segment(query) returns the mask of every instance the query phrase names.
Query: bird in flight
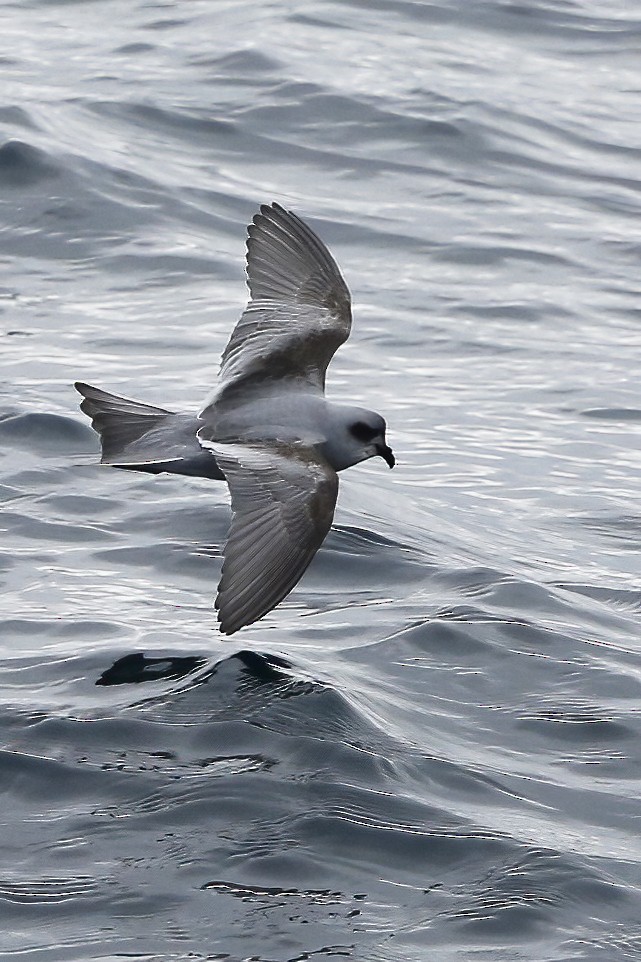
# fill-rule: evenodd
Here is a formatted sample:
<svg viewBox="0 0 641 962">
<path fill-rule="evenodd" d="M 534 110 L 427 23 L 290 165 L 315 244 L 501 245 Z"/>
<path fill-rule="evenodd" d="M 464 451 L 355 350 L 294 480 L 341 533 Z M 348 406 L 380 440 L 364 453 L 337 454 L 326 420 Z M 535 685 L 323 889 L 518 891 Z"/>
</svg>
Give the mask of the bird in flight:
<svg viewBox="0 0 641 962">
<path fill-rule="evenodd" d="M 337 265 L 326 246 L 300 218 L 276 203 L 261 206 L 248 228 L 246 267 L 250 298 L 223 353 L 217 384 L 198 415 L 181 413 L 122 397 L 78 381 L 75 386 L 83 398 L 80 406 L 101 438 L 101 463 L 154 474 L 165 472 L 227 481 L 231 495 L 232 517 L 215 604 L 222 633 L 230 634 L 260 619 L 282 601 L 298 582 L 331 528 L 338 492 L 338 472 L 374 456 L 381 456 L 391 468 L 396 460 L 386 441 L 386 423 L 379 414 L 359 407 L 334 403 L 325 398 L 325 372 L 337 348 L 348 338 L 352 323 L 350 294 Z"/>
</svg>

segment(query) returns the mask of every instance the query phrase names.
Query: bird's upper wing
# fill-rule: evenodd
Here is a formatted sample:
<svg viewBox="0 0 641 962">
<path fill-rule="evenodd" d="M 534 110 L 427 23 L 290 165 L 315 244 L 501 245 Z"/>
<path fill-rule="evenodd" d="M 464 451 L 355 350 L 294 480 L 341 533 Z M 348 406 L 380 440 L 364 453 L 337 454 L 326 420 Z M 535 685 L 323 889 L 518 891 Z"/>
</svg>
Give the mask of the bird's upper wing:
<svg viewBox="0 0 641 962">
<path fill-rule="evenodd" d="M 277 442 L 246 444 L 204 441 L 202 445 L 211 450 L 229 485 L 232 502 L 232 522 L 224 553 L 224 560 L 216 604 L 221 631 L 230 634 L 262 617 L 279 603 L 300 579 L 331 527 L 338 491 L 338 475 L 313 449 L 299 443 L 285 444 Z"/>
<path fill-rule="evenodd" d="M 251 298 L 233 332 L 222 357 L 218 387 L 210 403 L 214 406 L 232 402 L 242 393 L 243 398 L 269 391 L 270 382 L 275 380 L 322 393 L 324 389 L 326 369 L 335 351 L 348 338 L 351 327 L 351 305 L 349 291 L 332 255 L 312 230 L 296 215 L 274 203 L 260 207 L 248 229 L 247 252 L 247 277 Z"/>
</svg>

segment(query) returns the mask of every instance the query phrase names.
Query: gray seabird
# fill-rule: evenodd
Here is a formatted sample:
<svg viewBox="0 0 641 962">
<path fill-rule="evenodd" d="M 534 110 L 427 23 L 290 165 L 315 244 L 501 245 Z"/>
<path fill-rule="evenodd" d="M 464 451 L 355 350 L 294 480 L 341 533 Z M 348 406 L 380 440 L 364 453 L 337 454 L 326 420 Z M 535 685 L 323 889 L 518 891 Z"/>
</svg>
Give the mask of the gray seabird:
<svg viewBox="0 0 641 962">
<path fill-rule="evenodd" d="M 351 332 L 350 292 L 331 254 L 313 231 L 298 217 L 276 203 L 262 206 L 248 229 L 246 268 L 250 299 L 224 350 L 217 385 L 198 415 L 181 414 L 109 393 L 84 383 L 74 384 L 83 397 L 81 408 L 101 438 L 103 464 L 155 474 L 165 472 L 227 481 L 231 494 L 232 518 L 216 602 L 221 631 L 227 635 L 258 620 L 275 607 L 298 582 L 331 528 L 338 491 L 337 472 L 378 455 L 392 468 L 396 460 L 385 438 L 386 425 L 382 416 L 366 409 L 329 402 L 324 395 L 326 370 L 332 357 Z"/>
</svg>

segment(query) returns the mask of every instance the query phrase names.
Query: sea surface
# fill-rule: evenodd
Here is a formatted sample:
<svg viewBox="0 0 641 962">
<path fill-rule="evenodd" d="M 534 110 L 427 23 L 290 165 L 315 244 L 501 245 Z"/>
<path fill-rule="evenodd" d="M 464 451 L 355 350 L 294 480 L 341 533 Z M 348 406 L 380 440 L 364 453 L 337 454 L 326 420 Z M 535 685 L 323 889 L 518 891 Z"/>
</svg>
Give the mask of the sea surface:
<svg viewBox="0 0 641 962">
<path fill-rule="evenodd" d="M 641 960 L 641 291 L 641 7 L 630 0 L 165 0 L 15 0 L 0 7 L 0 928 L 1 962 L 221 961 L 230 962 L 544 962 Z M 275 200 L 301 214 L 331 247 L 354 294 L 354 331 L 331 365 L 327 393 L 383 412 L 398 462 L 393 473 L 378 459 L 344 473 L 334 527 L 299 587 L 263 621 L 224 640 L 212 608 L 229 520 L 227 486 L 209 481 L 139 475 L 98 466 L 98 440 L 77 407 L 76 378 L 177 410 L 195 411 L 214 383 L 221 352 L 246 299 L 243 262 L 246 225 L 260 204 Z"/>
</svg>

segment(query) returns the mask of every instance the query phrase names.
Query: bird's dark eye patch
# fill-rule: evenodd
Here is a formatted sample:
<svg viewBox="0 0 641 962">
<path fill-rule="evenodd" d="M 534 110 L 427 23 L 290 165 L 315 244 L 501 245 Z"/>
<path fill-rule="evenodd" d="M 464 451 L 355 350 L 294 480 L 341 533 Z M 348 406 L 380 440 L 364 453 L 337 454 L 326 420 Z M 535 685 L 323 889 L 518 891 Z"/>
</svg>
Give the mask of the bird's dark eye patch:
<svg viewBox="0 0 641 962">
<path fill-rule="evenodd" d="M 363 421 L 359 421 L 350 426 L 350 430 L 353 436 L 359 441 L 366 443 L 370 441 L 379 433 L 377 429 L 373 428 Z"/>
</svg>

